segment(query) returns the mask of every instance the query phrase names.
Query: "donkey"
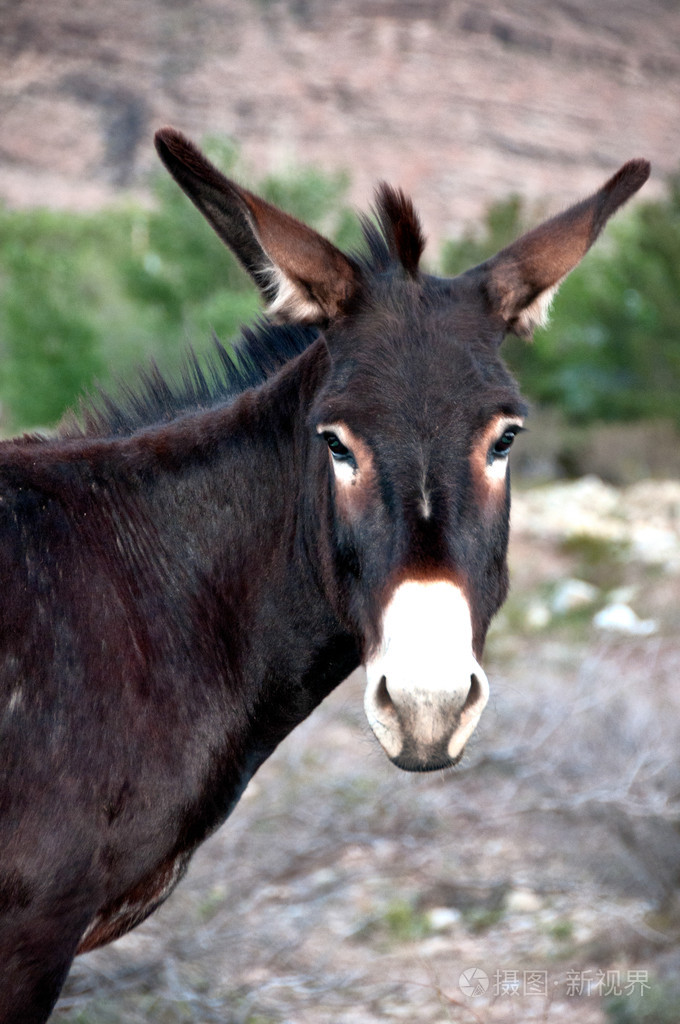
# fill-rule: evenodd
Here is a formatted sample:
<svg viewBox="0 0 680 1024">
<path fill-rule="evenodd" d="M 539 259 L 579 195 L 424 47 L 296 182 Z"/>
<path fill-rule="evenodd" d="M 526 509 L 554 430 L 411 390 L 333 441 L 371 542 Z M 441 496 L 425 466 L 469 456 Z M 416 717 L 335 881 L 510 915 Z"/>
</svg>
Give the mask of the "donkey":
<svg viewBox="0 0 680 1024">
<path fill-rule="evenodd" d="M 508 454 L 527 409 L 498 351 L 508 331 L 526 337 L 543 321 L 553 291 L 589 248 L 607 220 L 649 177 L 646 161 L 629 161 L 596 194 L 535 229 L 486 262 L 449 281 L 419 271 L 424 237 L 409 198 L 384 184 L 377 193 L 376 221 L 365 220 L 366 255 L 346 255 L 316 232 L 224 177 L 181 133 L 166 127 L 155 136 L 161 161 L 255 280 L 271 318 L 244 332 L 234 359 L 219 347 L 209 374 L 190 361 L 182 383 L 170 385 L 155 370 L 119 400 L 103 395 L 52 437 L 25 436 L 0 445 L 0 566 L 5 596 L 0 609 L 0 1023 L 39 1024 L 48 1018 L 75 955 L 114 940 L 146 918 L 171 893 L 197 846 L 226 819 L 255 770 L 324 697 L 360 664 L 366 668 L 365 710 L 370 726 L 390 759 L 401 769 L 423 772 L 457 764 L 487 702 L 489 687 L 480 662 L 489 621 L 506 596 L 509 505 Z"/>
</svg>

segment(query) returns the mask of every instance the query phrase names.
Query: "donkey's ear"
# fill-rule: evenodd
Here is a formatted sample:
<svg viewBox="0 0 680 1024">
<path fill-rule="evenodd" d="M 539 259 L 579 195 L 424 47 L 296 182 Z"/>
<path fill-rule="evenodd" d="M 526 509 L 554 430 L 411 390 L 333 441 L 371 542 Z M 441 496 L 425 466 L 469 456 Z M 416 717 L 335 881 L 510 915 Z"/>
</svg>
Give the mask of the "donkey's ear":
<svg viewBox="0 0 680 1024">
<path fill-rule="evenodd" d="M 222 175 L 188 139 L 172 128 L 164 128 L 155 134 L 156 149 L 166 168 L 253 278 L 267 302 L 267 313 L 282 322 L 324 323 L 340 315 L 358 287 L 359 271 L 356 265 L 325 238 L 299 221 L 256 196 Z"/>
<path fill-rule="evenodd" d="M 564 277 L 577 265 L 596 239 L 609 217 L 644 184 L 650 174 L 650 164 L 644 160 L 634 160 L 627 163 L 596 193 L 534 229 L 469 273 L 482 276 L 493 312 L 505 319 L 508 330 L 522 337 L 531 337 L 534 327 L 545 324 L 552 298 Z"/>
</svg>

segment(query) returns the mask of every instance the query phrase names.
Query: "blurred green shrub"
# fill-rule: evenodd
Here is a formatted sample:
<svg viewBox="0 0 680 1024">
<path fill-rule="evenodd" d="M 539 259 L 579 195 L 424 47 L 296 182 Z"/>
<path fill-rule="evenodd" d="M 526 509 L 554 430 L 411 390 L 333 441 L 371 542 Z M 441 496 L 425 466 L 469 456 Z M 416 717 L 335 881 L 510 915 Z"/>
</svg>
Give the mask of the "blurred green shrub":
<svg viewBox="0 0 680 1024">
<path fill-rule="evenodd" d="M 671 419 L 680 427 L 680 173 L 668 182 L 668 197 L 654 202 L 640 201 L 613 221 L 583 264 L 566 279 L 556 298 L 549 328 L 537 331 L 532 345 L 511 337 L 504 347 L 504 354 L 518 377 L 525 393 L 537 403 L 559 409 L 571 422 L 622 421 L 645 418 Z M 442 262 L 445 273 L 456 273 L 488 257 L 528 227 L 526 213 L 517 196 L 491 207 L 481 232 L 444 245 Z"/>
<path fill-rule="evenodd" d="M 95 217 L 88 221 L 40 210 L 13 213 L 0 209 L 0 396 L 3 422 L 46 423 L 56 418 L 62 409 L 101 368 L 97 339 L 96 315 L 91 310 L 100 286 L 89 258 L 97 256 L 89 234 L 90 230 L 101 236 L 96 246 L 110 247 L 111 239 L 107 224 Z"/>
<path fill-rule="evenodd" d="M 200 356 L 212 347 L 212 331 L 227 342 L 259 309 L 259 300 L 246 274 L 171 179 L 159 173 L 154 188 L 153 207 L 125 206 L 85 215 L 44 210 L 12 211 L 0 207 L 0 427 L 4 432 L 21 427 L 50 426 L 97 380 L 105 385 L 154 358 L 164 370 L 173 373 L 190 343 Z M 332 235 L 345 247 L 358 244 L 359 225 L 344 203 L 348 182 L 346 175 L 307 171 L 269 177 L 256 186 L 258 191 L 296 216 Z M 235 148 L 223 140 L 208 140 L 204 147 L 212 159 L 227 172 L 244 179 Z"/>
<path fill-rule="evenodd" d="M 613 1024 L 676 1024 L 680 1017 L 680 992 L 676 984 L 650 977 L 650 984 L 645 983 L 640 992 L 632 994 L 624 993 L 606 998 L 602 1004 L 607 1019 Z"/>
<path fill-rule="evenodd" d="M 227 342 L 255 314 L 259 302 L 247 277 L 173 181 L 159 173 L 152 207 L 126 206 L 84 215 L 43 210 L 9 211 L 0 207 L 0 428 L 7 430 L 53 423 L 96 378 L 105 385 L 153 357 L 169 373 L 177 367 L 189 342 L 200 354 L 210 348 L 212 331 Z M 531 400 L 557 409 L 573 422 L 667 417 L 680 422 L 680 174 L 669 182 L 667 198 L 652 202 L 639 201 L 609 226 L 603 239 L 560 289 L 549 329 L 537 332 L 533 345 L 509 338 L 504 352 Z M 313 171 L 292 172 L 266 178 L 254 187 L 266 197 L 334 238 L 342 248 L 354 248 L 359 242 L 358 222 L 346 207 L 347 176 Z M 457 273 L 494 253 L 533 223 L 518 196 L 492 206 L 480 230 L 444 244 L 441 262 L 443 273 Z M 204 147 L 217 164 L 242 180 L 253 179 L 239 166 L 237 151 L 228 141 L 212 139 Z"/>
</svg>

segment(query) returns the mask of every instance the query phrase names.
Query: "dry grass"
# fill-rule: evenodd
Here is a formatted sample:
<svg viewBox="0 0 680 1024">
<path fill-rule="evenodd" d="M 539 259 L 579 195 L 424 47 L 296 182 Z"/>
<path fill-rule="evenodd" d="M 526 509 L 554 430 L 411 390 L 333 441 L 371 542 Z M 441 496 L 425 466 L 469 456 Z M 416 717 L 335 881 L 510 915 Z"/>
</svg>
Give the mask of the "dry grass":
<svg viewBox="0 0 680 1024">
<path fill-rule="evenodd" d="M 675 896 L 680 866 L 680 729 L 676 619 L 680 581 L 630 564 L 624 571 L 635 582 L 641 613 L 653 605 L 661 630 L 650 638 L 605 638 L 584 619 L 522 635 L 509 613 L 490 639 L 487 666 L 494 696 L 463 766 L 451 773 L 421 776 L 403 775 L 389 765 L 369 737 L 361 708 L 361 679 L 350 679 L 287 740 L 258 774 L 228 824 L 202 848 L 175 894 L 153 918 L 118 943 L 77 960 L 53 1020 L 55 1024 L 211 1024 L 375 1024 L 386 1021 L 581 1024 L 655 1021 L 664 1024 L 680 1019 L 680 1008 L 667 981 L 680 973 L 680 914 Z M 520 604 L 574 566 L 567 551 L 518 536 L 513 549 L 517 586 L 512 600 Z M 584 984 L 608 972 L 625 984 L 636 971 L 647 971 L 650 984 L 636 1010 L 634 996 L 608 1003 Z M 458 985 L 463 970 L 482 968 L 490 979 L 487 994 L 469 999 Z M 545 994 L 525 994 L 526 972 L 545 972 Z M 643 1016 L 661 991 L 666 1010 Z M 517 971 L 519 995 L 500 994 L 513 978 Z M 585 991 L 577 995 L 572 972 L 579 972 Z"/>
</svg>

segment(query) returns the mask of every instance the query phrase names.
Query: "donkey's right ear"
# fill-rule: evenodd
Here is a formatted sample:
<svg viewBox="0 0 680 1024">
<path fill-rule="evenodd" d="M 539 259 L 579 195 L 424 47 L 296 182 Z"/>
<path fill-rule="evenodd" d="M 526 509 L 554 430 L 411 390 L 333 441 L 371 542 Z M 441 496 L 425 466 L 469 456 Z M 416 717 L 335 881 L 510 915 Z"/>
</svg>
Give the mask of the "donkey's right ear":
<svg viewBox="0 0 680 1024">
<path fill-rule="evenodd" d="M 597 238 L 609 217 L 645 183 L 650 173 L 650 165 L 646 160 L 638 159 L 627 162 L 594 194 L 532 230 L 490 259 L 468 273 L 482 279 L 492 310 L 503 318 L 509 330 L 523 337 L 530 337 L 534 327 L 544 325 L 552 297 L 563 279 L 580 261 Z"/>
<path fill-rule="evenodd" d="M 267 313 L 280 322 L 323 324 L 340 316 L 359 287 L 360 273 L 357 265 L 320 234 L 228 179 L 217 170 L 189 139 L 173 128 L 163 128 L 155 134 L 156 149 L 166 168 L 256 282 L 267 304 Z"/>
</svg>

